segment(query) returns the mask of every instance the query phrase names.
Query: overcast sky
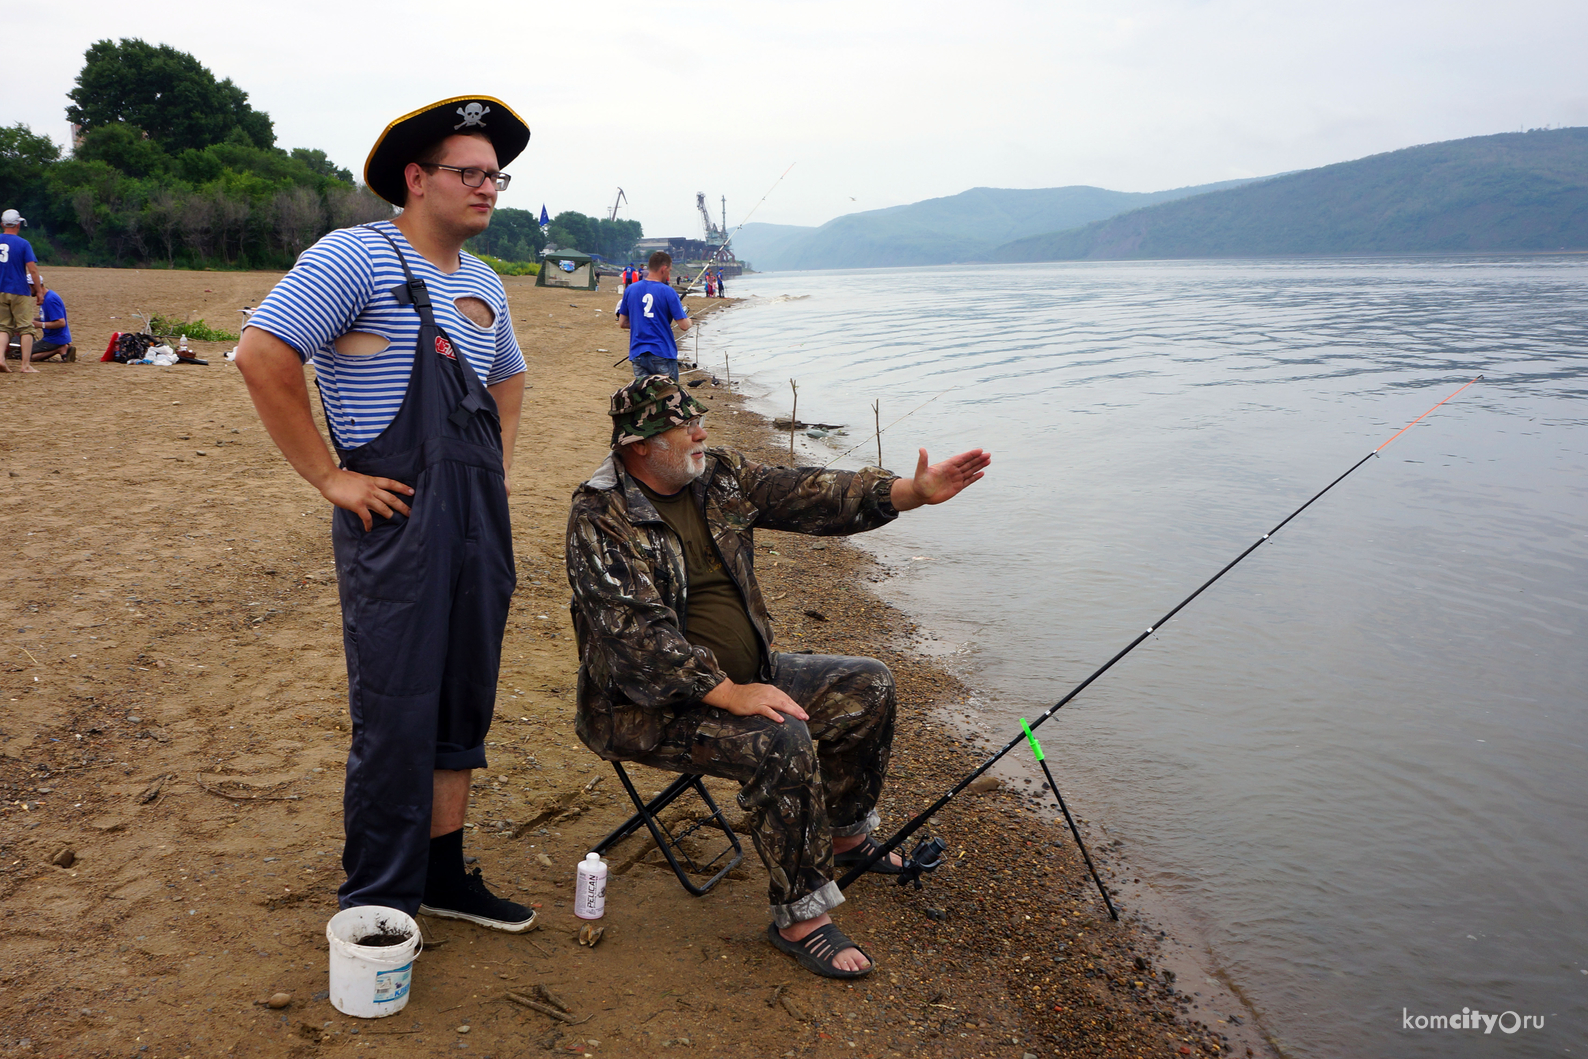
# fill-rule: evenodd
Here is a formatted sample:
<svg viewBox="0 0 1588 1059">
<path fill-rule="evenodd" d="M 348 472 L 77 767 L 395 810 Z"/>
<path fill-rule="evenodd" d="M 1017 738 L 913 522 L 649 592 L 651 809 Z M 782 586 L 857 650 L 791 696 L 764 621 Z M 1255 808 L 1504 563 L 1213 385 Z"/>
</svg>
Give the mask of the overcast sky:
<svg viewBox="0 0 1588 1059">
<path fill-rule="evenodd" d="M 623 212 L 653 235 L 699 235 L 696 190 L 738 225 L 792 162 L 795 167 L 753 216 L 756 221 L 817 225 L 840 214 L 950 195 L 975 186 L 1026 188 L 1082 184 L 1142 192 L 1305 168 L 1426 142 L 1550 125 L 1588 125 L 1588 4 L 1578 0 L 1393 0 L 1287 3 L 1282 0 L 1044 0 L 1038 3 L 845 0 L 600 4 L 503 2 L 342 4 L 296 0 L 257 5 L 170 0 L 157 4 L 67 0 L 10 9 L 0 118 L 68 142 L 64 109 L 87 46 L 102 38 L 138 37 L 192 53 L 219 77 L 231 77 L 274 121 L 280 147 L 317 147 L 357 174 L 376 135 L 393 117 L 439 98 L 476 93 L 499 96 L 526 118 L 534 133 L 500 205 L 605 215 L 620 185 L 630 201 Z"/>
</svg>

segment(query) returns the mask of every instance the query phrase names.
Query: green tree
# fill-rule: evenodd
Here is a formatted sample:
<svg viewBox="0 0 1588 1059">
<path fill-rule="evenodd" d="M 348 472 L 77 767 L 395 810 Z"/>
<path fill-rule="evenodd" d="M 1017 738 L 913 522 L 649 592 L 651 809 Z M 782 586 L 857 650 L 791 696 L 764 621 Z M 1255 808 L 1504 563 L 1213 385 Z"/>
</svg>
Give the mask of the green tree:
<svg viewBox="0 0 1588 1059">
<path fill-rule="evenodd" d="M 0 127 L 0 209 L 16 208 L 34 224 L 41 223 L 48 205 L 48 177 L 51 166 L 60 158 L 60 148 L 48 137 L 34 134 L 26 124 L 18 123 L 11 127 Z"/>
<path fill-rule="evenodd" d="M 301 162 L 312 172 L 331 179 L 350 184 L 354 182 L 353 174 L 349 170 L 336 166 L 323 150 L 300 148 L 296 148 L 291 151 L 291 157 Z"/>
<path fill-rule="evenodd" d="M 267 113 L 253 110 L 245 93 L 228 79 L 220 81 L 193 56 L 165 45 L 150 45 L 140 39 L 123 39 L 119 42 L 101 40 L 88 48 L 66 115 L 87 131 L 121 122 L 141 129 L 170 154 L 222 142 L 235 130 L 240 130 L 254 147 L 268 148 L 274 145 L 273 125 Z"/>
<path fill-rule="evenodd" d="M 95 128 L 85 134 L 74 153 L 75 158 L 86 161 L 102 161 L 129 176 L 140 178 L 165 175 L 172 169 L 172 159 L 157 143 L 145 137 L 142 130 L 130 125 L 118 123 Z"/>
<path fill-rule="evenodd" d="M 472 253 L 488 255 L 509 261 L 522 262 L 536 262 L 547 238 L 540 233 L 537 214 L 531 211 L 507 207 L 498 209 L 493 213 L 490 228 L 467 242 L 466 247 Z"/>
</svg>

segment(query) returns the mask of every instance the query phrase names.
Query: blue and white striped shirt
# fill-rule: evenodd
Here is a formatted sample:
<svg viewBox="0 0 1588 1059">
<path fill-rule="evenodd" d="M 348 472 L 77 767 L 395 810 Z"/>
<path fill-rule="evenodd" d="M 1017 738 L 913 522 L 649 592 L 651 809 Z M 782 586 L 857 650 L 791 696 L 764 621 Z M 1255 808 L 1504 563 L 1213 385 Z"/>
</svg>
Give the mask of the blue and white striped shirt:
<svg viewBox="0 0 1588 1059">
<path fill-rule="evenodd" d="M 292 346 L 304 359 L 313 361 L 334 443 L 345 450 L 375 439 L 395 417 L 406 393 L 421 321 L 413 306 L 399 303 L 390 291 L 406 282 L 397 256 L 382 235 L 364 226 L 332 231 L 303 253 L 281 282 L 274 287 L 248 321 Z M 428 287 L 435 317 L 488 387 L 527 369 L 512 328 L 510 312 L 501 280 L 488 266 L 467 253 L 460 253 L 461 269 L 446 275 L 419 254 L 393 223 L 380 221 L 379 226 L 401 247 L 411 270 Z M 387 348 L 380 353 L 351 355 L 336 351 L 334 340 L 350 332 L 365 332 L 387 340 Z M 455 300 L 473 297 L 489 305 L 495 318 L 491 327 L 480 327 L 458 310 Z"/>
</svg>

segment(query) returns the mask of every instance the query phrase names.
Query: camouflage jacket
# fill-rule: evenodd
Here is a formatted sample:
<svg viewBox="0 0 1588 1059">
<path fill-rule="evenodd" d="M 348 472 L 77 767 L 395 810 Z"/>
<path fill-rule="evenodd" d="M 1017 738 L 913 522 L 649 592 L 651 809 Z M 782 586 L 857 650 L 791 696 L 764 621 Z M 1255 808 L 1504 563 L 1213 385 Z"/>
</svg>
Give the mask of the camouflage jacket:
<svg viewBox="0 0 1588 1059">
<path fill-rule="evenodd" d="M 566 565 L 573 596 L 570 606 L 580 654 L 576 727 L 580 740 L 605 759 L 622 760 L 642 756 L 656 746 L 664 726 L 727 678 L 710 650 L 687 641 L 687 578 L 683 546 L 614 454 L 574 494 L 567 530 Z M 763 466 L 727 449 L 707 449 L 705 471 L 690 487 L 702 511 L 722 560 L 740 590 L 762 646 L 763 666 L 773 639 L 770 617 L 754 574 L 753 532 L 757 527 L 816 535 L 844 535 L 877 528 L 898 517 L 889 497 L 894 474 L 873 467 L 858 472 Z"/>
</svg>

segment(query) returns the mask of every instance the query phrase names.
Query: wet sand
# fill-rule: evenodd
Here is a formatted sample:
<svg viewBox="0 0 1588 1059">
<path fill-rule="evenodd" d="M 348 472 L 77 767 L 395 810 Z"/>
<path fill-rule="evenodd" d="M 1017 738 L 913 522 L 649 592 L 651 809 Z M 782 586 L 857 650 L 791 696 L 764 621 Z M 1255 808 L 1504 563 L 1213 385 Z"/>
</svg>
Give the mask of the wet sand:
<svg viewBox="0 0 1588 1059">
<path fill-rule="evenodd" d="M 877 961 L 878 971 L 855 984 L 816 979 L 765 943 L 765 874 L 754 853 L 705 899 L 690 898 L 646 841 L 634 836 L 612 851 L 606 935 L 594 949 L 579 946 L 570 890 L 575 861 L 630 812 L 611 771 L 572 736 L 574 654 L 561 552 L 568 497 L 605 455 L 607 396 L 628 377 L 612 291 L 570 292 L 505 281 L 532 378 L 513 473 L 512 507 L 520 583 L 510 616 L 489 769 L 478 772 L 466 846 L 498 890 L 541 908 L 541 928 L 516 938 L 429 919 L 408 1008 L 388 1020 L 345 1018 L 327 1003 L 324 923 L 335 910 L 347 721 L 328 507 L 274 452 L 220 343 L 194 343 L 209 367 L 133 367 L 95 362 L 111 331 L 136 326 L 132 310 L 199 317 L 231 327 L 279 275 L 52 268 L 49 278 L 65 299 L 82 361 L 0 378 L 0 405 L 14 428 L 4 438 L 5 642 L 0 664 L 0 1048 L 36 1055 L 186 1055 L 481 1054 L 983 1056 L 1242 1054 L 1260 1038 L 1209 1013 L 1195 986 L 1160 973 L 1164 944 L 1127 903 L 1123 923 L 1111 924 L 1068 834 L 1036 811 L 1036 792 L 1021 783 L 958 798 L 937 817 L 951 862 L 916 892 L 871 877 L 853 886 L 835 918 Z M 926 634 L 875 594 L 889 572 L 844 543 L 768 533 L 758 538 L 761 573 L 782 649 L 877 655 L 893 668 L 901 687 L 901 726 L 883 811 L 885 828 L 900 825 L 978 761 L 979 750 L 945 715 L 968 691 L 916 648 Z M 777 438 L 726 386 L 709 381 L 694 391 L 713 406 L 712 441 L 778 458 Z M 578 1023 L 569 1025 L 503 999 L 542 984 L 566 1000 Z M 666 774 L 634 769 L 641 791 L 660 789 Z M 260 1003 L 280 991 L 293 999 L 280 1011 Z M 730 785 L 712 787 L 735 816 Z"/>
</svg>

